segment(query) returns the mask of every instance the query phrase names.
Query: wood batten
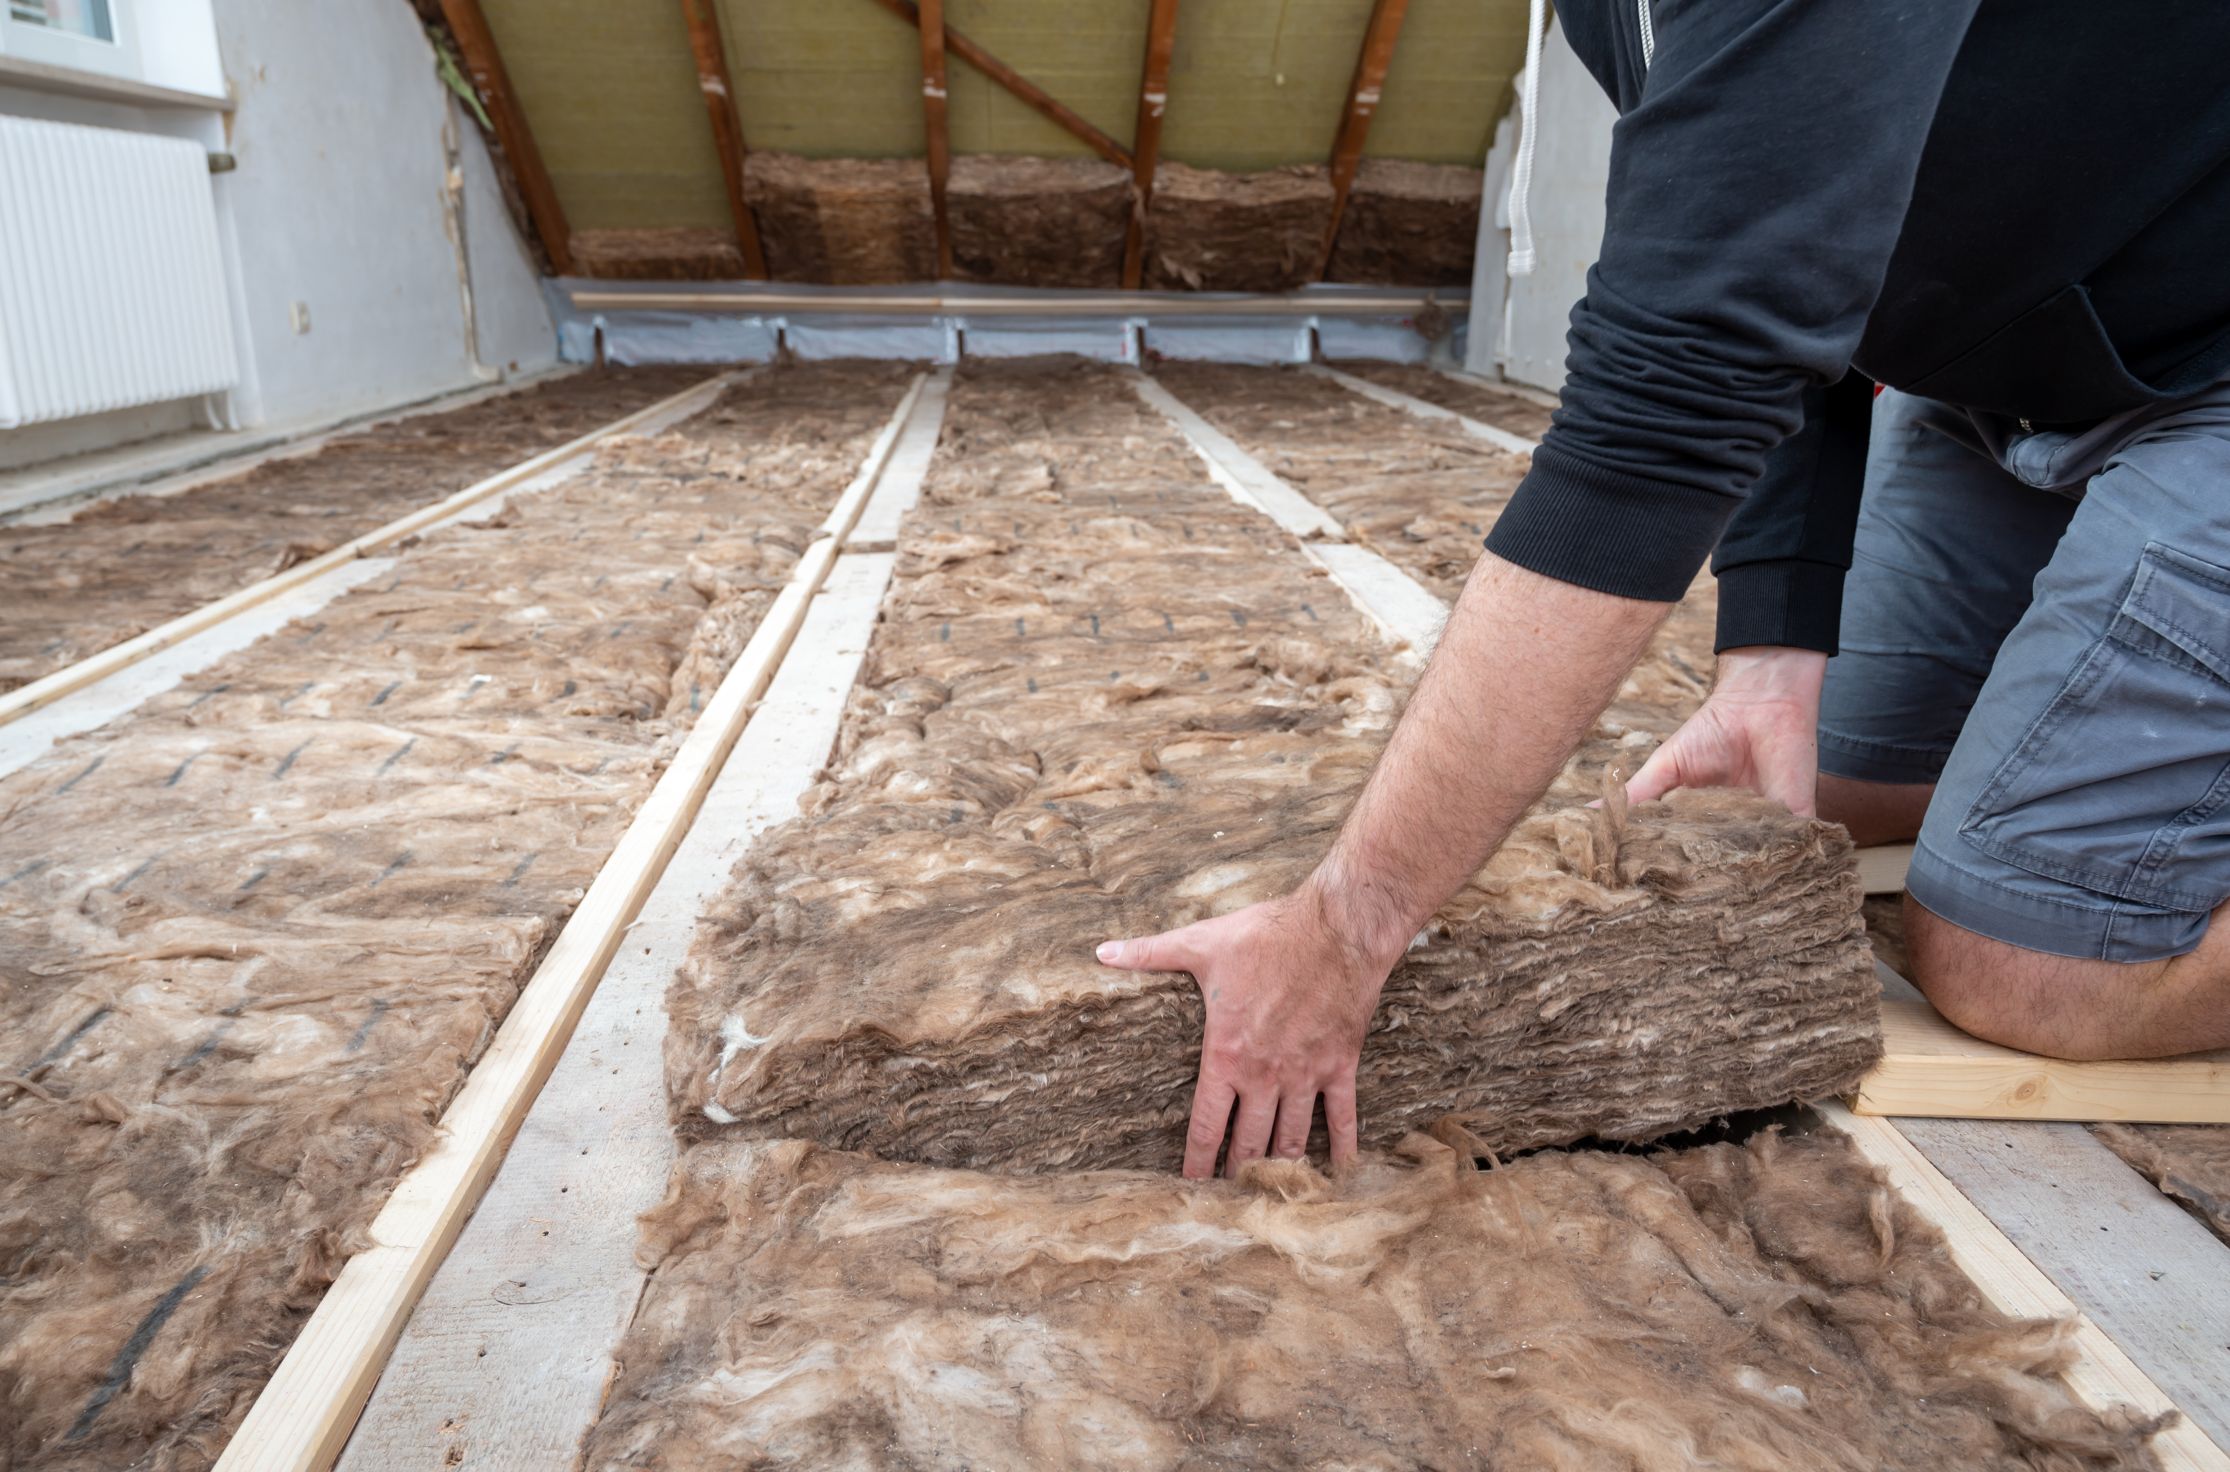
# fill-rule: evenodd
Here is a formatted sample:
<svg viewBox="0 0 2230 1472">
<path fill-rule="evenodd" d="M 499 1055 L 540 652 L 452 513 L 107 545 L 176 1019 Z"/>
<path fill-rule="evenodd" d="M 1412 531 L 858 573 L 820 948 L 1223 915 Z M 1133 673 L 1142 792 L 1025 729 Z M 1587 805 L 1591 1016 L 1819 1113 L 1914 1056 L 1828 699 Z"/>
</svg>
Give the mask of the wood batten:
<svg viewBox="0 0 2230 1472">
<path fill-rule="evenodd" d="M 1142 276 L 1144 227 L 1158 159 L 1179 0 L 1152 0 L 1132 150 L 1133 194 L 1130 218 L 1127 230 L 1121 284 L 1124 290 L 1137 290 Z"/>
<path fill-rule="evenodd" d="M 1119 142 L 956 29 L 942 25 L 944 49 L 985 76 L 1047 120 L 1066 131 L 1110 162 L 1126 169 L 1132 168 L 1132 155 Z M 888 11 L 916 27 L 921 25 L 921 8 L 912 0 L 875 0 Z"/>
<path fill-rule="evenodd" d="M 1331 156 L 1330 173 L 1334 193 L 1318 271 L 1319 280 L 1327 271 L 1371 123 L 1380 101 L 1383 84 L 1406 12 L 1408 0 L 1375 0 Z"/>
<path fill-rule="evenodd" d="M 440 0 L 440 9 L 520 187 L 534 228 L 557 274 L 566 275 L 572 272 L 571 230 L 524 113 L 513 90 L 493 32 L 478 0 Z"/>
<path fill-rule="evenodd" d="M 699 81 L 721 167 L 738 244 L 748 278 L 765 280 L 768 274 L 764 254 L 744 192 L 745 146 L 718 19 L 716 0 L 681 0 Z"/>
</svg>

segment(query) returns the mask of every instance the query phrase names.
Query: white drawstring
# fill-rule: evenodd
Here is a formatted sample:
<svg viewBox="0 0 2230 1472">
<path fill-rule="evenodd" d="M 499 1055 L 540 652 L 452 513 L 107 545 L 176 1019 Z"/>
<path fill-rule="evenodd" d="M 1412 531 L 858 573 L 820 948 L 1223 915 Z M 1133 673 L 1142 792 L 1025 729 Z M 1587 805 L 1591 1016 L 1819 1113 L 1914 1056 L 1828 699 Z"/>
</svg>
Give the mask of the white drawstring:
<svg viewBox="0 0 2230 1472">
<path fill-rule="evenodd" d="M 1530 275 L 1536 265 L 1529 206 L 1529 197 L 1537 133 L 1539 80 L 1546 0 L 1530 0 L 1528 33 L 1523 76 L 1520 87 L 1520 133 L 1509 193 L 1511 244 L 1506 267 L 1509 277 Z"/>
<path fill-rule="evenodd" d="M 1520 93 L 1520 134 L 1510 185 L 1508 209 L 1511 233 L 1511 245 L 1505 269 L 1509 277 L 1531 275 L 1536 264 L 1529 205 L 1538 123 L 1538 91 L 1545 23 L 1545 0 L 1529 0 L 1529 28 Z M 1636 0 L 1645 73 L 1654 60 L 1654 29 L 1650 0 Z"/>
</svg>

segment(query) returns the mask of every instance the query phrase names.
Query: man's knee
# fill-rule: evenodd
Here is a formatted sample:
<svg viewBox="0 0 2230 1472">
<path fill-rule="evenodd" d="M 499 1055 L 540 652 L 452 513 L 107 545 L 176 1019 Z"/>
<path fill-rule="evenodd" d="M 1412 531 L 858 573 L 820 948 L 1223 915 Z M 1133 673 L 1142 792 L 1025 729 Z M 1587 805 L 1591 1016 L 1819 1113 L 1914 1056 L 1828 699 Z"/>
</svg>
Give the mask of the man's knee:
<svg viewBox="0 0 2230 1472">
<path fill-rule="evenodd" d="M 1822 820 L 1844 825 L 1859 846 L 1910 842 L 1917 836 L 1935 786 L 1930 784 L 1881 783 L 1844 778 L 1823 772 L 1819 775 L 1816 790 L 1817 814 Z"/>
<path fill-rule="evenodd" d="M 1973 1037 L 2028 1052 L 2067 1059 L 2090 1060 L 2132 1056 L 2132 1044 L 2110 1002 L 2117 989 L 2144 987 L 2158 977 L 2168 962 L 2121 964 L 2070 958 L 2008 944 L 1968 930 L 1931 912 L 1908 896 L 1905 902 L 1905 937 L 1911 980 L 1942 1016 Z"/>
</svg>

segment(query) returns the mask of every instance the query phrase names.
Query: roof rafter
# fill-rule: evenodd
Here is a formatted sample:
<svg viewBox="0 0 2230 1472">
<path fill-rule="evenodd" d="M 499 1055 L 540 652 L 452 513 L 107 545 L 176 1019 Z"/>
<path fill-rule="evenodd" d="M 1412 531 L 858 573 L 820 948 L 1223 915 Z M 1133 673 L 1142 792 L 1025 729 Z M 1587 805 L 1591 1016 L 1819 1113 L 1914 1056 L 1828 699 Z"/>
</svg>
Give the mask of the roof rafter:
<svg viewBox="0 0 2230 1472">
<path fill-rule="evenodd" d="M 745 146 L 718 19 L 716 0 L 681 0 L 699 81 L 722 170 L 734 227 L 748 278 L 767 279 L 768 272 L 760 239 L 746 200 L 744 185 Z"/>
<path fill-rule="evenodd" d="M 557 274 L 568 275 L 572 272 L 571 230 L 524 113 L 513 91 L 497 42 L 478 0 L 439 0 L 440 9 L 520 187 L 533 226 Z"/>
<path fill-rule="evenodd" d="M 937 275 L 944 279 L 954 275 L 947 193 L 950 163 L 948 106 L 947 101 L 946 30 L 942 21 L 942 0 L 920 0 L 917 24 L 921 46 L 927 164 L 934 217 Z"/>
<path fill-rule="evenodd" d="M 1333 201 L 1317 275 L 1321 280 L 1329 270 L 1332 253 L 1373 116 L 1380 102 L 1384 80 L 1406 12 L 1408 0 L 1375 0 L 1358 58 L 1330 161 Z"/>
<path fill-rule="evenodd" d="M 1144 228 L 1156 174 L 1179 0 L 1152 0 L 1141 77 L 1138 111 L 1132 146 L 1134 186 L 1120 283 L 1126 291 L 1139 287 L 1142 274 Z"/>
</svg>

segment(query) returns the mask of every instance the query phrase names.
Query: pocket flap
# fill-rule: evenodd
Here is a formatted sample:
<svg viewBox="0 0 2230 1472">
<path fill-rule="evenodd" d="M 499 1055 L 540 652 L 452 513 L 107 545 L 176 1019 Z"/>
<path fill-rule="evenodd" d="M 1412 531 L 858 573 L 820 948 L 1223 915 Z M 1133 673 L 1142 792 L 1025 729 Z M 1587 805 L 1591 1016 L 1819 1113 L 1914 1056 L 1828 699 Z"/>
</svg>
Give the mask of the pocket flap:
<svg viewBox="0 0 2230 1472">
<path fill-rule="evenodd" d="M 2134 622 L 2169 644 L 2225 683 L 2230 683 L 2230 570 L 2157 543 L 2149 543 L 2144 549 L 2130 591 L 2117 615 L 2114 633 L 2126 642 L 2140 645 L 2150 642 L 2121 627 L 2123 619 Z"/>
</svg>

